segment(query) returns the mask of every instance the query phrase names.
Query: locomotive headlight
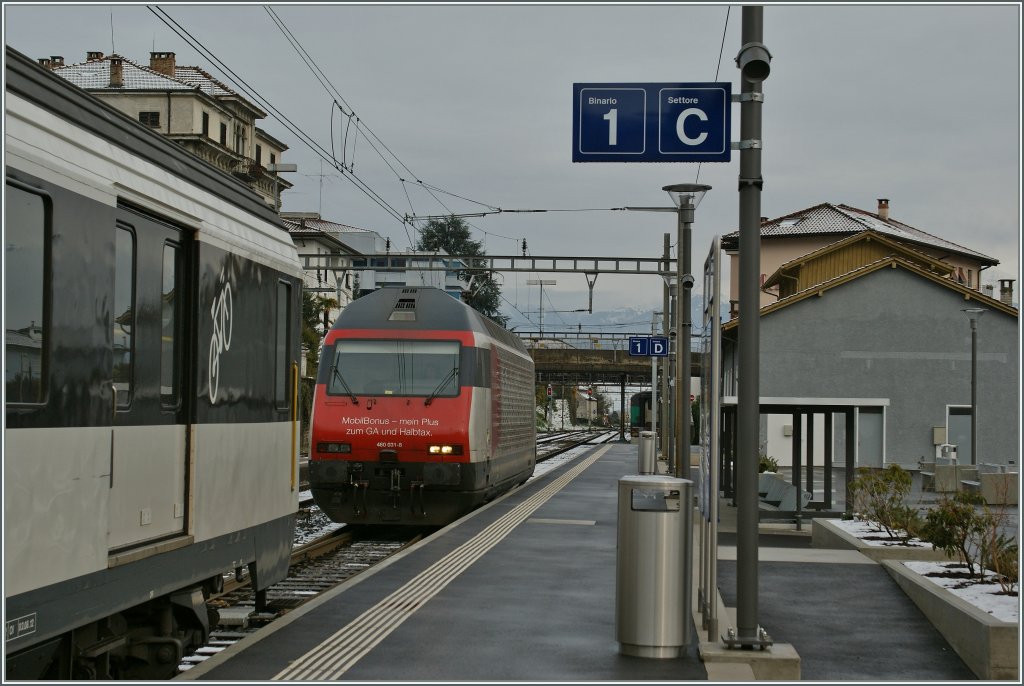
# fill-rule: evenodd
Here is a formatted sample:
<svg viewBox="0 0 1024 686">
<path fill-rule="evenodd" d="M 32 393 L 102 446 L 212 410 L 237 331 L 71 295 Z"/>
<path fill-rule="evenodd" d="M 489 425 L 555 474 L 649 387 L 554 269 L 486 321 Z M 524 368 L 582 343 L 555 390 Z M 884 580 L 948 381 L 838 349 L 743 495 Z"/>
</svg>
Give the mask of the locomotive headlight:
<svg viewBox="0 0 1024 686">
<path fill-rule="evenodd" d="M 462 454 L 462 445 L 432 445 L 428 447 L 429 454 L 436 454 L 449 455 L 453 454 L 458 455 Z"/>
<path fill-rule="evenodd" d="M 318 452 L 323 453 L 346 454 L 351 453 L 351 445 L 347 443 L 336 443 L 322 442 L 317 444 L 317 448 Z"/>
</svg>

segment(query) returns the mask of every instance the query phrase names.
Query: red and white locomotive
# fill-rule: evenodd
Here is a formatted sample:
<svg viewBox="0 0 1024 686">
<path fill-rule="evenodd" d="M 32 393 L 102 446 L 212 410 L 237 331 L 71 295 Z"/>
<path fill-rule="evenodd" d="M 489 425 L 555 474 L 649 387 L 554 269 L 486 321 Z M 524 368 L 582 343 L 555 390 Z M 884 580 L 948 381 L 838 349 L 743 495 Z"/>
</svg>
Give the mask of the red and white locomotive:
<svg viewBox="0 0 1024 686">
<path fill-rule="evenodd" d="M 518 338 L 441 289 L 389 287 L 371 293 L 348 304 L 324 340 L 313 407 L 309 472 L 310 489 L 317 504 L 333 521 L 374 524 L 445 525 L 492 497 L 526 480 L 534 473 L 536 440 L 533 360 Z"/>
</svg>

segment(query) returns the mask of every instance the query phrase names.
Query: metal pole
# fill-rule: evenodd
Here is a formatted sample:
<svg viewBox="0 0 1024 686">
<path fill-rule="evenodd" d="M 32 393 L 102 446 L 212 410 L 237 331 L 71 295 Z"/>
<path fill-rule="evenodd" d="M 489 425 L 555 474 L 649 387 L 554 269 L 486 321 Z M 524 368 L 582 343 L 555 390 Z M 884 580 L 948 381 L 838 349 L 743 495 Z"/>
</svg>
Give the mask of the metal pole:
<svg viewBox="0 0 1024 686">
<path fill-rule="evenodd" d="M 758 534 L 759 512 L 757 485 L 759 430 L 759 349 L 760 197 L 763 181 L 761 173 L 761 81 L 768 75 L 767 52 L 762 44 L 763 24 L 763 6 L 743 6 L 741 46 L 737 61 L 741 74 L 741 145 L 739 182 L 740 258 L 739 293 L 739 376 L 737 426 L 738 439 L 737 472 L 737 629 L 736 642 L 748 646 L 761 645 L 758 618 Z"/>
<path fill-rule="evenodd" d="M 690 479 L 691 463 L 690 453 L 691 439 L 692 408 L 689 400 L 691 381 L 691 337 L 692 323 L 691 304 L 692 280 L 688 279 L 685 283 L 681 283 L 681 300 L 680 304 L 681 324 L 678 331 L 681 343 L 680 369 L 677 373 L 681 383 L 680 408 L 681 418 L 679 435 L 681 440 L 680 461 L 682 467 L 681 478 Z M 692 263 L 691 246 L 692 224 L 694 220 L 694 208 L 691 203 L 680 208 L 681 224 L 681 258 L 683 274 L 691 275 Z"/>
<path fill-rule="evenodd" d="M 676 311 L 675 315 L 676 343 L 676 362 L 674 372 L 674 442 L 676 461 L 674 475 L 678 478 L 689 478 L 689 465 L 688 450 L 684 451 L 684 441 L 683 436 L 684 424 L 683 399 L 684 395 L 683 372 L 684 366 L 688 366 L 689 339 L 684 329 L 684 310 L 689 304 L 684 298 L 683 280 L 684 270 L 683 248 L 685 225 L 693 220 L 692 205 L 687 216 L 686 204 L 679 207 L 677 214 Z"/>
<path fill-rule="evenodd" d="M 539 333 L 541 340 L 543 337 L 543 281 L 541 281 L 540 286 L 539 311 Z"/>
<path fill-rule="evenodd" d="M 972 410 L 971 419 L 971 465 L 977 465 L 977 446 L 978 442 L 977 421 L 977 322 L 975 317 L 971 317 L 971 337 L 972 341 L 971 352 L 971 406 Z"/>
<path fill-rule="evenodd" d="M 657 438 L 658 414 L 657 365 L 658 359 L 655 355 L 651 355 L 651 376 L 652 380 L 651 415 L 651 430 L 654 435 L 654 447 L 655 461 L 658 457 L 657 448 L 658 442 Z M 656 313 L 652 315 L 652 335 L 656 334 Z"/>
<path fill-rule="evenodd" d="M 661 453 L 669 458 L 668 471 L 674 474 L 674 465 L 668 445 L 670 434 L 666 429 L 669 425 L 668 416 L 670 405 L 668 399 L 669 357 L 663 363 L 663 371 L 661 383 L 662 413 L 661 419 L 663 428 L 661 443 Z M 668 282 L 663 278 L 663 302 L 662 333 L 667 337 L 672 321 L 671 316 L 669 286 Z M 666 232 L 663 236 L 663 255 L 666 267 L 670 258 L 670 234 Z"/>
</svg>

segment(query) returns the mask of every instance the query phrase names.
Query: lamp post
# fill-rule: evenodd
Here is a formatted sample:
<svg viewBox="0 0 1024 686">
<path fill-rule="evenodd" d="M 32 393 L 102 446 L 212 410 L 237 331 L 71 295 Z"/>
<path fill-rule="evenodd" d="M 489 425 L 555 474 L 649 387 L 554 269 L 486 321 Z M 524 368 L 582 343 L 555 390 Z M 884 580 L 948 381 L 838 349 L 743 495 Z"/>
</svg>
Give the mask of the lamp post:
<svg viewBox="0 0 1024 686">
<path fill-rule="evenodd" d="M 527 285 L 540 285 L 540 298 L 539 321 L 540 338 L 543 338 L 543 285 L 555 285 L 557 280 L 527 280 Z"/>
<path fill-rule="evenodd" d="M 691 369 L 691 293 L 694 281 L 691 271 L 691 230 L 695 210 L 711 186 L 700 184 L 676 184 L 663 187 L 678 209 L 678 239 L 677 280 L 679 294 L 676 318 L 677 342 L 677 357 L 675 370 L 676 422 L 676 476 L 686 479 L 690 478 L 690 426 L 691 422 L 689 397 Z"/>
<path fill-rule="evenodd" d="M 971 336 L 971 465 L 977 465 L 977 446 L 978 437 L 977 428 L 977 322 L 986 310 L 982 308 L 970 308 L 961 310 L 970 318 Z"/>
</svg>

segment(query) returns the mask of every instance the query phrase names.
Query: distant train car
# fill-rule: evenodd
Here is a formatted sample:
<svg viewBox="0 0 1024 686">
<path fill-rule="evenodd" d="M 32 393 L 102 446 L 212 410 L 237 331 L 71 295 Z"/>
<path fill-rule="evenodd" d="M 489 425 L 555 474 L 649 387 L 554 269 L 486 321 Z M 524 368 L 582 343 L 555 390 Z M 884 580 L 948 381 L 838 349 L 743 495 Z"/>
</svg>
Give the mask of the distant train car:
<svg viewBox="0 0 1024 686">
<path fill-rule="evenodd" d="M 6 679 L 155 679 L 172 677 L 183 654 L 205 643 L 211 625 L 205 595 L 223 583 L 223 573 L 247 567 L 259 592 L 286 577 L 297 509 L 295 366 L 298 360 L 301 269 L 295 249 L 274 211 L 247 187 L 9 48 L 5 68 L 5 354 L 4 510 L 5 672 Z"/>
<path fill-rule="evenodd" d="M 319 367 L 311 424 L 310 487 L 317 505 L 336 522 L 379 524 L 444 525 L 507 489 L 526 481 L 533 473 L 536 455 L 534 365 L 521 340 L 444 291 L 434 288 L 382 288 L 347 305 L 325 339 Z"/>
<path fill-rule="evenodd" d="M 652 413 L 651 409 L 652 401 L 652 391 L 642 391 L 631 396 L 630 403 L 630 433 L 631 437 L 638 437 L 641 431 L 650 431 L 652 428 Z"/>
</svg>

